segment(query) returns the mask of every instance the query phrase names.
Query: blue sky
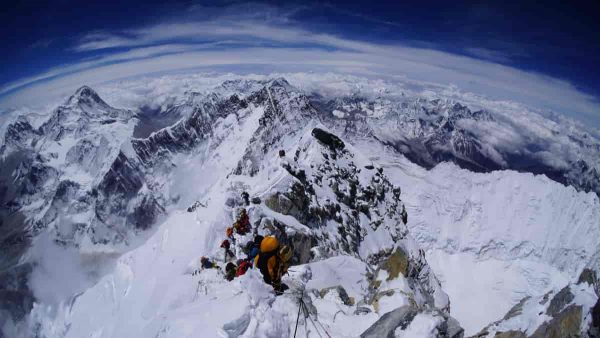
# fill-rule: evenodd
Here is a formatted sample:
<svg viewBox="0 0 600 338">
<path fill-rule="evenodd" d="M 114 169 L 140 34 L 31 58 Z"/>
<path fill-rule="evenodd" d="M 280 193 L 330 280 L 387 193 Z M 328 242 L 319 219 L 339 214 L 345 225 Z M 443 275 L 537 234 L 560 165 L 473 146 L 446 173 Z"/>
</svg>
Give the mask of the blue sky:
<svg viewBox="0 0 600 338">
<path fill-rule="evenodd" d="M 263 3 L 179 1 L 166 4 L 151 1 L 107 2 L 63 0 L 45 3 L 26 1 L 2 4 L 1 31 L 0 107 L 4 109 L 30 103 L 31 99 L 61 88 L 67 91 L 78 85 L 99 83 L 150 72 L 174 71 L 189 68 L 251 64 L 264 65 L 303 65 L 305 69 L 329 67 L 333 69 L 397 75 L 428 82 L 453 83 L 465 90 L 503 99 L 512 99 L 544 109 L 554 110 L 600 127 L 600 58 L 600 27 L 597 6 L 592 2 L 530 4 L 475 2 L 395 3 L 358 1 L 339 3 L 315 2 Z"/>
</svg>

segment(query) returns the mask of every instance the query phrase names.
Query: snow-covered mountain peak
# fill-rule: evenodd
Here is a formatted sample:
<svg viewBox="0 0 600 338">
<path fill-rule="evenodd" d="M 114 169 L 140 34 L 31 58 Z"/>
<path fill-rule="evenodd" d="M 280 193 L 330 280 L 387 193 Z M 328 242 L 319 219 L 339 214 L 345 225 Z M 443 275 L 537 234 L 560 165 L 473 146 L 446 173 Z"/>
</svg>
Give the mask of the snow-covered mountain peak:
<svg viewBox="0 0 600 338">
<path fill-rule="evenodd" d="M 100 97 L 93 89 L 88 86 L 84 85 L 77 89 L 73 95 L 67 100 L 67 104 L 72 103 L 79 103 L 87 101 L 89 103 L 99 103 L 106 104 Z"/>
<path fill-rule="evenodd" d="M 79 107 L 83 111 L 89 111 L 97 109 L 100 110 L 107 110 L 111 108 L 99 95 L 98 93 L 91 88 L 87 86 L 82 86 L 75 91 L 75 93 L 66 100 L 64 106 L 71 107 Z"/>
</svg>

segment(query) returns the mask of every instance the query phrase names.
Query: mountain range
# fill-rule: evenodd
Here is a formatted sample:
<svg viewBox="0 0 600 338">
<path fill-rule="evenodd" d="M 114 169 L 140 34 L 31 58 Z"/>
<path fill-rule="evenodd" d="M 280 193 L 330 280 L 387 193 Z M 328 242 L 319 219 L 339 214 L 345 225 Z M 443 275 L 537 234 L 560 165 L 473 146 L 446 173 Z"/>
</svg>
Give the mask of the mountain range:
<svg viewBox="0 0 600 338">
<path fill-rule="evenodd" d="M 208 91 L 192 91 L 157 108 L 120 109 L 111 107 L 91 88 L 83 86 L 37 125 L 24 114 L 6 125 L 0 149 L 0 248 L 0 310 L 3 336 L 76 337 L 138 336 L 177 337 L 194 335 L 251 336 L 290 336 L 299 297 L 309 306 L 305 335 L 364 336 L 426 336 L 461 337 L 465 333 L 491 337 L 500 332 L 540 337 L 556 332 L 595 334 L 592 316 L 598 297 L 599 245 L 600 142 L 583 130 L 550 125 L 543 133 L 528 134 L 503 142 L 519 126 L 504 115 L 486 110 L 474 110 L 454 100 L 413 97 L 398 93 L 369 98 L 356 94 L 334 96 L 302 91 L 283 78 L 263 80 L 229 80 Z M 478 260 L 533 261 L 561 273 L 509 305 L 506 316 L 464 327 L 453 311 L 459 301 L 446 293 L 443 280 L 453 278 L 427 261 L 436 254 L 475 254 Z M 205 271 L 198 280 L 193 274 L 201 256 L 221 257 L 218 243 L 242 206 L 247 208 L 257 232 L 282 237 L 294 248 L 295 267 L 286 281 L 302 295 L 275 298 L 254 271 L 227 285 L 216 271 Z M 243 205 L 242 192 L 250 193 L 252 204 Z M 237 237 L 237 254 L 248 237 Z M 324 323 L 309 329 L 308 317 Z"/>
</svg>

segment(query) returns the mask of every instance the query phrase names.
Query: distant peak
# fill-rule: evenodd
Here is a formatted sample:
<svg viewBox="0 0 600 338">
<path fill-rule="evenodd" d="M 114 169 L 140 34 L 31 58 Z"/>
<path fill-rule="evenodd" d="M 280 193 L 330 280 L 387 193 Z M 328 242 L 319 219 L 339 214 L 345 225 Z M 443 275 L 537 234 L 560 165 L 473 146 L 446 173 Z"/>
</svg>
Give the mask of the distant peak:
<svg viewBox="0 0 600 338">
<path fill-rule="evenodd" d="M 276 78 L 269 81 L 267 85 L 270 87 L 281 87 L 287 90 L 288 91 L 295 89 L 294 88 L 285 78 L 281 77 L 277 78 Z"/>
<path fill-rule="evenodd" d="M 97 92 L 88 86 L 85 85 L 76 90 L 76 91 L 68 100 L 67 104 L 84 103 L 90 104 L 95 103 L 105 104 L 104 102 L 97 93 Z"/>
<path fill-rule="evenodd" d="M 74 95 L 80 97 L 87 97 L 98 96 L 98 95 L 93 89 L 88 86 L 84 85 L 78 89 L 77 90 Z"/>
<path fill-rule="evenodd" d="M 284 78 L 282 77 L 277 78 L 273 79 L 270 81 L 272 85 L 277 85 L 288 86 L 290 85 L 288 81 Z"/>
</svg>

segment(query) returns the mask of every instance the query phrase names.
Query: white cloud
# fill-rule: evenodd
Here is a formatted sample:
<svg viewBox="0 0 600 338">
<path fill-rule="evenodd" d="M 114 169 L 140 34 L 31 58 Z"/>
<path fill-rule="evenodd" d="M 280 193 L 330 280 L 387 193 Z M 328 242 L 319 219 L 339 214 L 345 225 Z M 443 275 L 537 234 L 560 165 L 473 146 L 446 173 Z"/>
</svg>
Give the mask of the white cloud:
<svg viewBox="0 0 600 338">
<path fill-rule="evenodd" d="M 275 25 L 262 22 L 224 19 L 204 22 L 167 23 L 116 33 L 95 32 L 84 37 L 74 49 L 82 51 L 102 49 L 111 47 L 130 48 L 127 52 L 112 53 L 100 58 L 52 69 L 46 73 L 5 85 L 0 90 L 0 94 L 26 87 L 0 99 L 0 107 L 12 107 L 31 103 L 33 97 L 40 101 L 58 95 L 64 95 L 83 84 L 94 85 L 131 76 L 137 76 L 154 72 L 175 71 L 200 67 L 261 65 L 263 69 L 271 67 L 276 72 L 286 67 L 306 71 L 323 71 L 324 67 L 334 70 L 345 70 L 356 74 L 386 77 L 400 77 L 423 83 L 437 84 L 447 88 L 452 84 L 461 91 L 485 95 L 498 100 L 512 100 L 543 109 L 555 110 L 600 126 L 600 105 L 595 97 L 581 92 L 569 82 L 489 62 L 430 49 L 416 48 L 399 45 L 384 45 L 347 39 L 332 35 L 315 33 L 296 27 Z M 235 41 L 238 45 L 227 49 L 227 41 Z M 256 47 L 257 42 L 271 46 Z M 220 46 L 219 50 L 205 50 Z M 186 42 L 174 45 L 173 41 Z"/>
</svg>

